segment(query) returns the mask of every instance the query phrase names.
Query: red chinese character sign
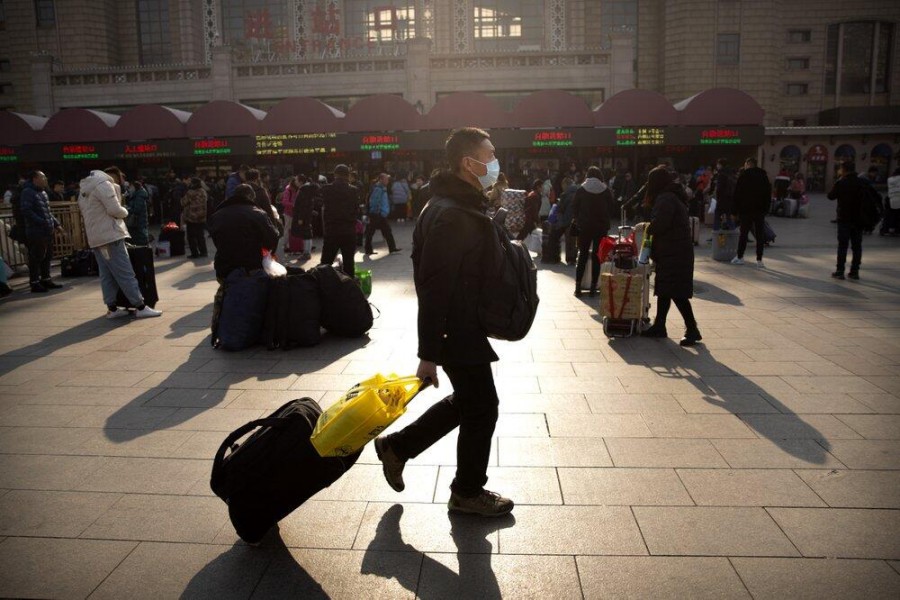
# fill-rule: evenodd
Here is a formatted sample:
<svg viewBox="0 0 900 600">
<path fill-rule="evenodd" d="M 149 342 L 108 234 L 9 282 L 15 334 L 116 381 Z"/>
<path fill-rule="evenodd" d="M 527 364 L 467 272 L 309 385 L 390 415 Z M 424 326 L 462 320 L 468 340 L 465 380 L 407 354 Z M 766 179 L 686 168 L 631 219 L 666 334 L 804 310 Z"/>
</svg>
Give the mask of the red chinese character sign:
<svg viewBox="0 0 900 600">
<path fill-rule="evenodd" d="M 809 150 L 807 154 L 807 161 L 811 163 L 824 164 L 828 162 L 828 149 L 823 145 L 814 145 Z"/>
</svg>

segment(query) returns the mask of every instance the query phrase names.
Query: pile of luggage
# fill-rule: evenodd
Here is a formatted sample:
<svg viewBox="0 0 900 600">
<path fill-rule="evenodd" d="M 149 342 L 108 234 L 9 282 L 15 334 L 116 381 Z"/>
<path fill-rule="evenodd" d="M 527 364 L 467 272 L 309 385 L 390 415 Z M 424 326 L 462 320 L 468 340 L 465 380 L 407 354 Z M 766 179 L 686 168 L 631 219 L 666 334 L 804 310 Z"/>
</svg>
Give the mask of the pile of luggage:
<svg viewBox="0 0 900 600">
<path fill-rule="evenodd" d="M 232 271 L 217 292 L 214 303 L 211 344 L 215 347 L 231 351 L 237 351 L 262 343 L 269 349 L 315 346 L 320 342 L 323 328 L 331 334 L 343 337 L 362 337 L 373 325 L 373 313 L 360 284 L 342 272 L 329 265 L 321 265 L 307 271 L 297 267 L 289 267 L 285 277 L 270 278 L 262 270 L 250 272 L 240 268 Z"/>
</svg>

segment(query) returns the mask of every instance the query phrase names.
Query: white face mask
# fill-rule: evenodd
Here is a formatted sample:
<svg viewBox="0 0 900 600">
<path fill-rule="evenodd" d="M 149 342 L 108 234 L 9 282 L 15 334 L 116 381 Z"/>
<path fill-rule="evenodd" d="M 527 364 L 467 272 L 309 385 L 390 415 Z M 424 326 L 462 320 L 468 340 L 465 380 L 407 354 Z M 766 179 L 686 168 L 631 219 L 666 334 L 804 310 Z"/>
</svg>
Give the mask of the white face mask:
<svg viewBox="0 0 900 600">
<path fill-rule="evenodd" d="M 487 189 L 496 183 L 500 172 L 499 160 L 495 158 L 495 159 L 488 163 L 483 163 L 472 158 L 476 162 L 478 162 L 486 167 L 487 171 L 485 175 L 476 175 L 483 189 Z"/>
</svg>

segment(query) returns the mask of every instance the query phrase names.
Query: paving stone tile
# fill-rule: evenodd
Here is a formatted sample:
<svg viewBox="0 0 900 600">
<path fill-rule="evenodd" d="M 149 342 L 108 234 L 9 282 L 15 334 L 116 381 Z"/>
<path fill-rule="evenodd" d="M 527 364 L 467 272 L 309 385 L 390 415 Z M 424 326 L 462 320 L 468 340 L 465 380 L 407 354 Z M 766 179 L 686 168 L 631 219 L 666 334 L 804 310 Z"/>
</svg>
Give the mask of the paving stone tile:
<svg viewBox="0 0 900 600">
<path fill-rule="evenodd" d="M 900 461 L 900 441 L 892 440 L 836 440 L 830 442 L 829 451 L 845 465 L 852 469 L 896 469 Z"/>
<path fill-rule="evenodd" d="M 292 549 L 289 555 L 276 555 L 253 594 L 254 599 L 275 599 L 289 597 L 316 599 L 337 598 L 365 598 L 391 600 L 409 598 L 414 598 L 424 556 L 418 552 L 398 552 Z"/>
<path fill-rule="evenodd" d="M 582 599 L 577 569 L 573 557 L 559 556 L 519 556 L 459 553 L 449 554 L 437 554 L 427 553 L 424 558 L 417 593 L 420 598 L 541 598 Z"/>
<path fill-rule="evenodd" d="M 499 415 L 494 433 L 496 436 L 511 437 L 536 437 L 548 435 L 547 422 L 543 414 L 511 414 L 507 413 Z"/>
<path fill-rule="evenodd" d="M 832 441 L 842 439 L 860 439 L 860 435 L 832 415 L 742 415 L 742 419 L 745 423 L 762 437 L 773 439 L 812 439 Z"/>
<path fill-rule="evenodd" d="M 164 433 L 184 436 L 181 443 L 169 451 L 167 457 L 172 458 L 195 459 L 212 459 L 227 435 L 222 432 L 210 432 L 200 431 L 196 432 L 188 431 L 169 431 L 167 432 L 156 432 L 150 435 L 156 435 Z"/>
<path fill-rule="evenodd" d="M 830 507 L 863 508 L 900 508 L 900 471 L 879 471 L 843 470 L 815 471 L 801 470 L 796 472 Z"/>
<path fill-rule="evenodd" d="M 136 546 L 136 542 L 33 538 L 22 538 L 10 537 L 0 543 L 0 597 L 48 598 L 86 598 Z"/>
<path fill-rule="evenodd" d="M 195 482 L 203 478 L 208 478 L 212 461 L 154 458 L 110 457 L 102 459 L 102 467 L 82 478 L 74 489 L 81 491 L 91 491 L 133 493 L 185 494 Z"/>
<path fill-rule="evenodd" d="M 770 439 L 737 440 L 714 439 L 710 441 L 731 467 L 738 469 L 756 468 L 760 469 L 775 468 L 840 468 L 844 465 L 822 446 L 832 448 L 841 441 L 819 443 L 815 440 L 799 439 Z"/>
<path fill-rule="evenodd" d="M 675 394 L 674 397 L 686 413 L 736 414 L 777 413 L 780 411 L 759 394 L 726 393 L 721 395 L 707 395 L 695 393 L 691 394 Z"/>
<path fill-rule="evenodd" d="M 531 378 L 538 376 L 571 377 L 577 375 L 571 364 L 558 362 L 500 362 L 498 365 L 498 375 L 507 378 L 516 378 L 520 377 Z"/>
<path fill-rule="evenodd" d="M 144 379 L 140 381 L 139 385 L 157 388 L 176 389 L 185 389 L 204 390 L 211 387 L 215 383 L 222 377 L 222 372 L 163 372 L 157 371 L 149 375 Z M 236 371 L 240 374 L 244 371 Z"/>
<path fill-rule="evenodd" d="M 500 397 L 499 409 L 501 413 L 573 413 L 584 414 L 592 412 L 583 394 L 518 394 L 512 395 L 508 394 Z"/>
<path fill-rule="evenodd" d="M 0 454 L 78 454 L 77 450 L 92 434 L 91 430 L 62 427 L 5 427 L 0 427 Z"/>
<path fill-rule="evenodd" d="M 276 390 L 288 390 L 299 379 L 296 375 L 262 374 L 257 375 L 237 373 L 229 373 L 224 375 L 208 387 L 218 389 L 253 389 Z M 301 387 L 300 389 L 316 389 L 318 388 Z"/>
<path fill-rule="evenodd" d="M 580 468 L 558 468 L 560 485 L 566 505 L 577 505 L 581 504 L 609 506 L 614 505 L 665 505 L 670 506 L 694 504 L 678 477 L 673 469 L 643 469 L 621 468 L 588 469 Z"/>
<path fill-rule="evenodd" d="M 241 390 L 225 390 L 191 389 L 179 387 L 164 389 L 152 398 L 143 403 L 142 407 L 204 408 L 226 407 L 245 392 Z"/>
<path fill-rule="evenodd" d="M 771 401 L 781 412 L 799 414 L 837 414 L 872 413 L 871 408 L 845 394 L 836 393 L 832 394 L 777 394 Z"/>
<path fill-rule="evenodd" d="M 498 442 L 500 467 L 608 467 L 613 465 L 603 438 L 530 438 L 502 437 Z"/>
<path fill-rule="evenodd" d="M 629 438 L 606 438 L 606 445 L 615 467 L 645 467 L 672 468 L 677 467 L 722 468 L 729 466 L 708 440 L 672 438 L 647 439 Z M 583 466 L 581 465 L 558 465 L 562 466 Z"/>
<path fill-rule="evenodd" d="M 591 412 L 600 414 L 607 413 L 669 413 L 684 414 L 684 410 L 671 394 L 652 394 L 637 393 L 633 394 L 586 394 L 585 396 L 590 406 Z"/>
<path fill-rule="evenodd" d="M 327 501 L 309 500 L 279 522 L 277 529 L 277 536 L 285 547 L 297 548 L 351 549 L 355 540 L 367 506 L 367 502 Z M 230 523 L 227 523 L 215 538 L 214 543 L 231 545 L 235 543 L 244 543 L 237 535 Z M 267 537 L 262 546 L 270 545 Z"/>
<path fill-rule="evenodd" d="M 103 428 L 107 430 L 114 429 L 154 429 L 165 419 L 176 412 L 177 408 L 164 407 L 127 406 L 119 408 L 104 406 L 88 408 L 86 412 L 72 420 L 68 426 L 73 427 Z"/>
<path fill-rule="evenodd" d="M 514 509 L 516 526 L 500 530 L 500 549 L 504 554 L 621 555 L 645 555 L 647 551 L 631 511 L 628 507 L 574 506 L 521 506 Z"/>
<path fill-rule="evenodd" d="M 700 507 L 634 507 L 634 514 L 650 552 L 654 555 L 758 556 L 798 556 L 798 552 L 772 519 L 762 508 Z"/>
<path fill-rule="evenodd" d="M 641 414 L 614 414 L 594 415 L 548 414 L 546 417 L 550 435 L 554 437 L 651 437 L 651 433 L 646 424 Z"/>
<path fill-rule="evenodd" d="M 866 439 L 891 439 L 895 440 L 900 439 L 900 415 L 841 415 L 837 417 Z"/>
<path fill-rule="evenodd" d="M 92 599 L 106 599 L 115 600 L 126 598 L 154 600 L 158 598 L 199 598 L 244 599 L 249 598 L 271 560 L 271 553 L 241 545 L 233 546 L 142 542 L 110 575 L 91 596 Z"/>
<path fill-rule="evenodd" d="M 50 387 L 24 396 L 17 396 L 22 404 L 39 405 L 73 405 L 96 406 L 109 406 L 122 407 L 132 403 L 141 404 L 163 391 L 161 389 L 138 387 L 127 388 L 113 387 L 109 388 L 97 387 Z"/>
<path fill-rule="evenodd" d="M 550 468 L 526 467 L 489 467 L 487 471 L 489 489 L 495 490 L 512 499 L 517 505 L 535 504 L 540 505 L 563 504 L 556 469 Z M 446 504 L 450 498 L 450 486 L 455 476 L 456 467 L 441 467 L 434 497 L 434 502 Z"/>
<path fill-rule="evenodd" d="M 600 394 L 605 393 L 627 393 L 619 379 L 613 376 L 577 377 L 554 377 L 546 376 L 538 378 L 540 386 L 540 392 L 547 393 L 583 393 L 588 392 Z"/>
<path fill-rule="evenodd" d="M 226 525 L 230 528 L 227 507 L 217 498 L 186 496 L 125 494 L 81 534 L 80 538 L 181 542 L 211 543 Z"/>
<path fill-rule="evenodd" d="M 869 407 L 874 413 L 889 414 L 900 414 L 900 395 L 889 394 L 885 393 L 871 394 L 857 394 L 855 393 L 850 395 L 855 399 Z"/>
<path fill-rule="evenodd" d="M 313 390 L 340 390 L 345 391 L 349 390 L 357 384 L 360 380 L 360 376 L 356 374 L 328 374 L 312 373 L 298 376 L 294 375 L 284 376 L 293 378 L 291 384 L 286 387 L 270 388 L 274 389 Z"/>
<path fill-rule="evenodd" d="M 223 409 L 217 408 L 209 409 L 181 408 L 162 420 L 157 427 L 161 429 L 169 429 L 199 431 L 216 431 L 229 432 L 252 420 L 259 418 L 263 415 L 263 411 L 256 409 L 235 409 L 227 408 Z"/>
<path fill-rule="evenodd" d="M 119 498 L 120 494 L 108 494 L 50 491 L 12 490 L 0 497 L 0 535 L 9 536 L 50 537 L 76 538 Z"/>
<path fill-rule="evenodd" d="M 166 458 L 174 456 L 175 451 L 188 440 L 193 433 L 188 431 L 164 431 L 130 430 L 119 429 L 106 431 L 102 429 L 82 429 L 87 435 L 83 443 L 70 454 L 92 456 Z"/>
<path fill-rule="evenodd" d="M 673 438 L 755 438 L 755 434 L 737 417 L 733 415 L 703 414 L 689 414 L 683 415 L 671 414 L 648 414 L 643 416 L 645 422 L 654 437 Z"/>
<path fill-rule="evenodd" d="M 324 395 L 324 391 L 294 390 L 281 391 L 275 390 L 229 390 L 229 393 L 236 392 L 237 396 L 230 400 L 227 396 L 222 406 L 229 409 L 250 409 L 261 410 L 267 413 L 271 412 L 290 401 L 306 397 L 319 401 Z"/>
<path fill-rule="evenodd" d="M 896 369 L 893 369 L 891 376 L 866 376 L 866 380 L 878 388 L 881 388 L 877 391 L 882 391 L 897 395 L 900 394 L 900 378 L 896 374 Z"/>
<path fill-rule="evenodd" d="M 825 506 L 824 502 L 793 471 L 770 469 L 759 470 L 743 469 L 738 470 L 718 469 L 678 469 L 678 474 L 696 504 L 703 506 Z"/>
<path fill-rule="evenodd" d="M 884 390 L 863 378 L 856 376 L 845 377 L 841 376 L 810 376 L 806 377 L 784 376 L 784 381 L 799 391 L 807 393 L 876 393 Z"/>
<path fill-rule="evenodd" d="M 381 465 L 357 465 L 336 482 L 315 496 L 316 500 L 388 502 L 432 502 L 438 474 L 438 466 L 421 466 L 410 463 L 405 467 L 403 475 L 406 486 L 404 492 L 398 493 L 389 487 L 383 476 Z"/>
<path fill-rule="evenodd" d="M 108 372 L 94 371 L 83 372 L 67 379 L 64 385 L 66 387 L 125 387 L 136 386 L 144 379 L 152 375 L 152 372 L 146 370 L 142 371 L 120 371 L 116 372 L 115 376 L 111 376 Z M 151 385 L 139 387 L 155 387 Z"/>
<path fill-rule="evenodd" d="M 35 405 L 16 405 L 0 409 L 0 422 L 6 427 L 25 427 L 38 424 L 45 427 L 66 427 L 77 418 L 90 411 L 91 407 L 77 406 Z"/>
<path fill-rule="evenodd" d="M 800 600 L 822 600 L 826 599 L 841 600 L 849 598 L 887 598 L 900 596 L 900 576 L 882 561 L 840 559 L 744 558 L 734 558 L 730 561 L 755 599 L 763 600 L 789 597 Z"/>
<path fill-rule="evenodd" d="M 586 599 L 601 598 L 630 598 L 641 600 L 646 598 L 678 600 L 684 598 L 717 600 L 727 598 L 751 598 L 727 558 L 701 557 L 648 557 L 578 556 L 577 560 L 579 576 Z"/>
<path fill-rule="evenodd" d="M 900 538 L 897 534 L 900 529 L 900 511 L 832 508 L 768 508 L 769 513 L 805 557 L 894 559 L 900 556 Z"/>
<path fill-rule="evenodd" d="M 15 455 L 0 456 L 0 487 L 10 489 L 72 490 L 87 477 L 91 475 L 104 464 L 105 459 L 99 457 L 77 456 Z"/>
</svg>

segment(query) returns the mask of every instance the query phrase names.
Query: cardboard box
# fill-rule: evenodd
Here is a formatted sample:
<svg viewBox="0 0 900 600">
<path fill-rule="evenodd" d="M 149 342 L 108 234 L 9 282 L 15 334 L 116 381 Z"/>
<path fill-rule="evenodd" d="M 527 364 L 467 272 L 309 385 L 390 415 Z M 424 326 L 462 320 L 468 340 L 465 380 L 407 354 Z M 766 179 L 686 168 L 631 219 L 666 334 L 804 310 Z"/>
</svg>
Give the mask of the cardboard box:
<svg viewBox="0 0 900 600">
<path fill-rule="evenodd" d="M 620 319 L 640 319 L 642 315 L 642 295 L 645 278 L 642 273 L 602 273 L 600 284 L 600 314 L 605 317 Z"/>
</svg>

